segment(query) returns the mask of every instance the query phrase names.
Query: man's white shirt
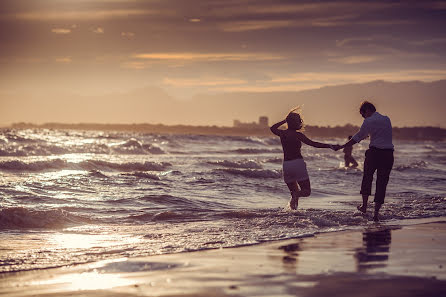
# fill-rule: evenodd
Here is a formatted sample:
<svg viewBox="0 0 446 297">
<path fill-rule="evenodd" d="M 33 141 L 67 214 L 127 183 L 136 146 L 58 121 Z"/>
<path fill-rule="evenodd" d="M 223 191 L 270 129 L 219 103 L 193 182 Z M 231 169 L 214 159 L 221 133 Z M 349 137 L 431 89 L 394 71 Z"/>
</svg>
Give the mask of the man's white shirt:
<svg viewBox="0 0 446 297">
<path fill-rule="evenodd" d="M 370 135 L 370 142 L 369 147 L 373 147 L 381 149 L 393 149 L 394 147 L 392 141 L 392 127 L 391 122 L 389 117 L 382 115 L 375 111 L 370 117 L 364 119 L 364 121 L 360 129 L 352 138 L 352 139 L 358 143 L 366 138 Z"/>
</svg>

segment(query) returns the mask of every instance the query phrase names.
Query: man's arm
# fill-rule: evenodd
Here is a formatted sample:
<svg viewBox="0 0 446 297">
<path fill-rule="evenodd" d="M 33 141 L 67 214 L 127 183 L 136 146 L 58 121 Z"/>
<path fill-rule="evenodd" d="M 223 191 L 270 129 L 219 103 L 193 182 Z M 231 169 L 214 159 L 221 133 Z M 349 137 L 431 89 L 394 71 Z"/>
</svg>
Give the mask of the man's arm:
<svg viewBox="0 0 446 297">
<path fill-rule="evenodd" d="M 346 147 L 347 146 L 351 146 L 357 143 L 358 143 L 364 139 L 369 135 L 369 123 L 365 120 L 362 125 L 360 129 L 348 142 L 338 148 L 341 149 L 342 149 Z"/>
<path fill-rule="evenodd" d="M 278 129 L 280 126 L 286 123 L 286 120 L 283 120 L 271 126 L 270 129 L 272 133 L 278 136 L 280 136 L 280 131 L 282 131 Z"/>
<path fill-rule="evenodd" d="M 338 148 L 339 149 L 337 150 L 342 149 L 348 146 L 351 146 L 357 143 L 353 138 L 353 136 L 348 142 Z"/>
</svg>

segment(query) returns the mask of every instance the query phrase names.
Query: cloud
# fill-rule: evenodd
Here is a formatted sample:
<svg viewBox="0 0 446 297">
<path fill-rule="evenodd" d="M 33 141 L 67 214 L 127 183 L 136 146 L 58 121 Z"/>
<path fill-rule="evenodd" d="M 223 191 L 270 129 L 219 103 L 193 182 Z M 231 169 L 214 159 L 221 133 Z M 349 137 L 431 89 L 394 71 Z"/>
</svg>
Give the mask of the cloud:
<svg viewBox="0 0 446 297">
<path fill-rule="evenodd" d="M 364 56 L 350 56 L 338 58 L 333 58 L 328 60 L 331 61 L 343 64 L 355 64 L 368 63 L 376 61 L 381 59 L 380 57 L 376 56 L 368 56 L 362 55 Z"/>
<path fill-rule="evenodd" d="M 191 62 L 196 61 L 261 61 L 280 60 L 285 58 L 283 56 L 265 53 L 199 53 L 179 52 L 177 53 L 146 53 L 136 54 L 132 56 L 132 58 L 148 60 L 159 60 L 182 61 L 187 61 Z"/>
<path fill-rule="evenodd" d="M 186 79 L 182 78 L 178 79 L 179 78 L 164 78 L 163 84 L 178 87 L 200 87 L 198 86 L 212 87 L 226 85 L 235 85 L 246 84 L 247 81 L 239 79 L 225 78 L 221 78 L 215 77 L 217 78 L 201 77 L 203 78 Z"/>
<path fill-rule="evenodd" d="M 59 57 L 54 60 L 58 63 L 65 64 L 70 64 L 72 61 L 71 57 Z"/>
<path fill-rule="evenodd" d="M 69 20 L 76 20 L 78 21 L 85 20 L 111 19 L 118 18 L 127 18 L 133 16 L 142 16 L 153 15 L 159 12 L 154 10 L 140 9 L 111 9 L 109 10 L 102 10 L 80 11 L 66 11 L 62 10 L 56 11 L 39 11 L 23 12 L 8 16 L 11 18 L 15 18 L 20 20 L 33 21 L 46 21 Z"/>
<path fill-rule="evenodd" d="M 430 8 L 437 10 L 446 10 L 446 2 L 442 2 L 437 1 L 430 3 L 429 3 L 426 5 Z"/>
<path fill-rule="evenodd" d="M 332 84 L 353 83 L 359 83 L 377 80 L 398 81 L 408 81 L 412 80 L 431 81 L 446 79 L 446 70 L 430 69 L 414 69 L 410 70 L 403 70 L 383 72 L 306 72 L 298 73 L 282 76 L 272 75 L 271 83 L 295 83 L 318 82 L 320 86 Z"/>
<path fill-rule="evenodd" d="M 392 39 L 394 38 L 388 35 L 373 35 L 371 36 L 357 37 L 351 38 L 347 38 L 340 40 L 336 40 L 336 46 L 339 47 L 344 47 L 351 46 L 359 44 L 368 43 L 381 40 L 387 40 Z"/>
<path fill-rule="evenodd" d="M 121 68 L 128 69 L 140 70 L 145 69 L 151 66 L 150 65 L 149 63 L 148 63 L 136 61 L 129 61 L 121 63 Z"/>
<path fill-rule="evenodd" d="M 284 28 L 313 27 L 333 27 L 359 25 L 378 26 L 401 25 L 411 24 L 415 23 L 414 21 L 404 20 L 372 20 L 366 21 L 360 20 L 360 14 L 346 14 L 344 15 L 326 17 L 304 17 L 297 20 L 293 18 L 288 18 L 277 20 L 251 20 L 220 22 L 218 24 L 219 29 L 225 32 L 238 32 Z"/>
<path fill-rule="evenodd" d="M 131 32 L 121 32 L 121 36 L 126 38 L 131 39 L 135 36 L 135 33 Z"/>
<path fill-rule="evenodd" d="M 446 43 L 446 38 L 431 38 L 433 39 L 428 39 L 416 41 L 411 41 L 410 44 L 417 45 L 417 46 L 434 45 Z"/>
<path fill-rule="evenodd" d="M 413 69 L 415 70 L 384 72 L 371 72 L 367 73 L 353 72 L 349 73 L 345 72 L 307 72 L 295 73 L 287 75 L 270 75 L 272 79 L 255 82 L 257 84 L 223 85 L 217 85 L 213 88 L 210 88 L 211 91 L 228 92 L 278 92 L 299 91 L 319 88 L 330 85 L 339 85 L 353 83 L 366 83 L 372 81 L 382 80 L 394 82 L 419 80 L 428 82 L 437 80 L 446 79 L 446 70 L 426 69 Z"/>
<path fill-rule="evenodd" d="M 101 27 L 95 27 L 97 28 L 93 28 L 90 30 L 94 33 L 99 34 L 104 34 L 104 29 Z"/>
<path fill-rule="evenodd" d="M 291 21 L 287 20 L 280 20 L 262 21 L 254 20 L 252 21 L 245 21 L 231 22 L 223 23 L 219 24 L 219 28 L 223 31 L 228 32 L 239 32 L 259 30 L 275 29 L 280 28 L 292 27 L 297 25 Z"/>
<path fill-rule="evenodd" d="M 201 22 L 201 19 L 197 18 L 191 18 L 190 17 L 189 22 L 196 23 Z"/>
<path fill-rule="evenodd" d="M 223 17 L 246 16 L 265 15 L 271 15 L 310 14 L 314 15 L 356 13 L 388 9 L 400 5 L 395 3 L 363 2 L 352 1 L 334 2 L 329 2 L 323 1 L 316 3 L 295 3 L 291 4 L 287 3 L 278 3 L 278 1 L 264 1 L 253 4 L 252 1 L 238 1 L 234 2 L 230 2 L 224 7 L 217 6 L 211 9 L 209 13 L 216 16 Z"/>
<path fill-rule="evenodd" d="M 54 28 L 50 31 L 56 34 L 63 34 L 61 35 L 69 34 L 71 33 L 71 29 L 59 28 Z"/>
</svg>

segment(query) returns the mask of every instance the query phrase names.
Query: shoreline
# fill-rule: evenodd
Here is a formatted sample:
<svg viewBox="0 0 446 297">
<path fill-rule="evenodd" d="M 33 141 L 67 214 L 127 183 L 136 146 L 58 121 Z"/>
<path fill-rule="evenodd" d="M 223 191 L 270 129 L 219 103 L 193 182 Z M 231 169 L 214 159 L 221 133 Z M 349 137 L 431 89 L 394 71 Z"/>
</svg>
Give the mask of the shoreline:
<svg viewBox="0 0 446 297">
<path fill-rule="evenodd" d="M 390 221 L 384 224 L 370 224 L 358 230 L 351 230 L 316 234 L 315 236 L 269 242 L 246 246 L 124 259 L 116 259 L 57 268 L 0 274 L 0 295 L 17 296 L 207 296 L 352 296 L 361 291 L 361 296 L 381 296 L 384 291 L 390 296 L 438 296 L 446 294 L 446 263 L 446 219 L 442 217 L 409 221 L 403 226 L 392 225 Z"/>
</svg>

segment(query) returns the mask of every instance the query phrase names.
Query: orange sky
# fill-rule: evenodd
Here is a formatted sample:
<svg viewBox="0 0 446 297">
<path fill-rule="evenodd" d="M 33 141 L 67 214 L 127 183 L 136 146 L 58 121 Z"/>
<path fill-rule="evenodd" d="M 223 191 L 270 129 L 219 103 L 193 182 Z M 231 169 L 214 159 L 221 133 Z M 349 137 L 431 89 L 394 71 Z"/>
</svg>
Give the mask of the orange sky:
<svg viewBox="0 0 446 297">
<path fill-rule="evenodd" d="M 64 100 L 75 100 L 72 95 L 92 97 L 119 93 L 123 94 L 147 87 L 160 88 L 175 99 L 189 99 L 196 95 L 241 92 L 272 92 L 295 91 L 349 83 L 361 83 L 375 80 L 402 81 L 412 80 L 431 81 L 446 79 L 446 1 L 361 1 L 199 0 L 0 0 L 0 116 L 4 117 L 0 124 L 27 120 L 41 122 L 56 120 L 46 111 L 42 117 L 36 116 L 41 110 L 64 105 Z M 45 106 L 33 103 L 33 110 L 26 110 L 26 100 L 40 101 L 44 99 Z M 83 117 L 81 113 L 71 119 L 94 121 Z M 120 122 L 118 107 L 115 119 Z M 54 108 L 51 113 L 59 113 L 59 109 Z"/>
</svg>

